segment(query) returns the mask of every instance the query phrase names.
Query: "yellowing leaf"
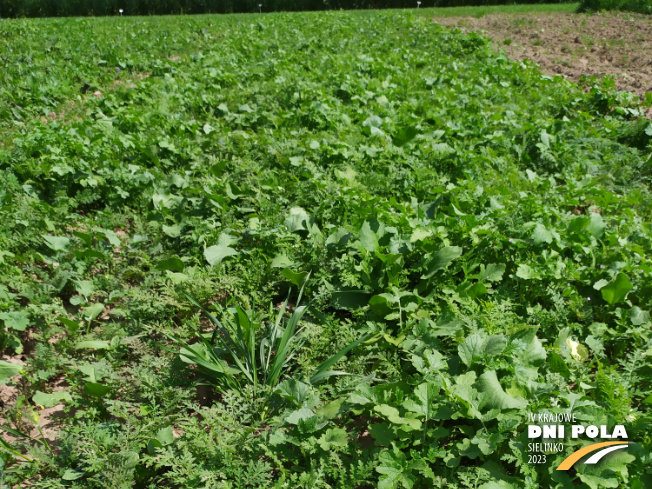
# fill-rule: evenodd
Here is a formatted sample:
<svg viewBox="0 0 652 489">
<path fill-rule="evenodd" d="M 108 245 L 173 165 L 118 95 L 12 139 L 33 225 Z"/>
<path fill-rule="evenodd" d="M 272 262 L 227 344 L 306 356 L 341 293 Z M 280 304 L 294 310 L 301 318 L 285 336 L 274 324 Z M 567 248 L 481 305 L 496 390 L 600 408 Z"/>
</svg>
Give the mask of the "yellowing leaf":
<svg viewBox="0 0 652 489">
<path fill-rule="evenodd" d="M 575 360 L 584 362 L 584 361 L 588 360 L 589 354 L 587 347 L 578 342 L 577 342 L 569 338 L 565 340 L 571 351 L 571 355 Z"/>
</svg>

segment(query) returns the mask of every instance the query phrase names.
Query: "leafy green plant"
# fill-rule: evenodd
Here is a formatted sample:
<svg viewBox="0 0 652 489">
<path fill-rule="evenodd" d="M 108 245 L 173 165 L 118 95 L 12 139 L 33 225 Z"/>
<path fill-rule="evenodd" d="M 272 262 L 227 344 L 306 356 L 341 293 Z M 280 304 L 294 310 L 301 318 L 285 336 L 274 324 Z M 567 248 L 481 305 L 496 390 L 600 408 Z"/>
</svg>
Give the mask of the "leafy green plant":
<svg viewBox="0 0 652 489">
<path fill-rule="evenodd" d="M 652 1 L 648 0 L 582 0 L 579 5 L 578 12 L 596 12 L 604 10 L 629 11 L 636 12 L 644 14 L 648 14 L 652 13 Z"/>
<path fill-rule="evenodd" d="M 200 308 L 213 324 L 215 329 L 210 333 L 202 333 L 198 328 L 197 333 L 198 342 L 193 344 L 177 339 L 173 340 L 182 346 L 178 354 L 184 362 L 197 365 L 204 377 L 221 390 L 234 389 L 242 394 L 245 385 L 251 385 L 255 396 L 262 385 L 274 390 L 284 376 L 290 373 L 295 355 L 304 345 L 305 339 L 301 330 L 300 322 L 308 307 L 300 304 L 307 281 L 307 277 L 300 290 L 292 312 L 288 313 L 289 294 L 275 315 L 271 302 L 266 322 L 258 318 L 252 309 L 247 310 L 238 305 L 228 309 L 217 304 L 219 319 L 203 307 L 193 298 L 186 294 L 191 303 Z M 343 372 L 330 370 L 346 354 L 368 338 L 368 335 L 364 335 L 319 364 L 309 378 L 310 382 L 316 384 L 333 375 L 347 375 Z"/>
<path fill-rule="evenodd" d="M 481 36 L 448 29 L 415 11 L 328 12 L 268 15 L 132 17 L 126 4 L 124 18 L 4 19 L 0 22 L 0 314 L 0 383 L 24 371 L 3 389 L 3 426 L 32 436 L 36 431 L 11 413 L 39 407 L 44 435 L 57 431 L 58 450 L 23 436 L 10 446 L 38 464 L 0 447 L 7 486 L 108 488 L 112 487 L 401 487 L 526 488 L 587 485 L 644 488 L 652 446 L 651 391 L 652 216 L 650 129 L 636 95 L 615 91 L 614 78 L 586 78 L 586 87 L 540 73 L 536 64 L 510 61 Z M 526 413 L 570 411 L 593 424 L 626 424 L 630 452 L 597 470 L 554 471 L 554 465 L 587 440 L 571 440 L 545 464 L 528 463 Z"/>
</svg>

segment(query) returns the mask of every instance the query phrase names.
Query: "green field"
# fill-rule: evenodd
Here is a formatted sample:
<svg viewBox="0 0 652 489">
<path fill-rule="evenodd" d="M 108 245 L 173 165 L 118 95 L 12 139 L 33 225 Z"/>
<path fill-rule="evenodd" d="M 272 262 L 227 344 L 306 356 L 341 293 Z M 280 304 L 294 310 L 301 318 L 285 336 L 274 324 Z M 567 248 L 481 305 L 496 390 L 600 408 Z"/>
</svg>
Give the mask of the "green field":
<svg viewBox="0 0 652 489">
<path fill-rule="evenodd" d="M 481 17 L 485 15 L 505 13 L 507 14 L 537 12 L 545 13 L 550 12 L 576 12 L 580 3 L 559 3 L 557 4 L 526 4 L 475 6 L 451 7 L 437 8 L 419 9 L 420 14 L 434 18 L 439 17 L 463 17 L 467 16 L 474 17 Z"/>
<path fill-rule="evenodd" d="M 475 488 L 646 488 L 652 486 L 652 336 L 649 310 L 652 298 L 651 227 L 652 128 L 631 94 L 611 91 L 609 80 L 580 88 L 563 78 L 542 76 L 531 62 L 511 62 L 481 37 L 448 30 L 417 10 L 180 17 L 0 20 L 0 416 L 0 487 L 75 488 Z M 554 470 L 572 452 L 602 439 L 564 437 L 562 452 L 532 453 L 527 435 L 529 413 L 574 414 L 577 424 L 625 426 L 630 444 L 594 465 L 579 462 L 569 471 Z"/>
</svg>

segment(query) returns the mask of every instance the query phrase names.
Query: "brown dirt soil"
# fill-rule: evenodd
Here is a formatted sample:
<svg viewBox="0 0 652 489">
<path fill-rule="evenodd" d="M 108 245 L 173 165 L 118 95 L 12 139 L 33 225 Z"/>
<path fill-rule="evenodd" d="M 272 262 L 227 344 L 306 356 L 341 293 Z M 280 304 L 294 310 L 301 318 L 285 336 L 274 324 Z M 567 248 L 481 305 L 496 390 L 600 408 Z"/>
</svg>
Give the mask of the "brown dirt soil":
<svg viewBox="0 0 652 489">
<path fill-rule="evenodd" d="M 0 413 L 3 413 L 6 408 L 14 405 L 18 395 L 18 389 L 14 386 L 6 384 L 0 384 Z M 0 360 L 24 366 L 26 365 L 22 355 L 11 356 L 5 355 L 0 355 Z M 18 379 L 21 375 L 17 374 L 10 380 L 14 381 Z M 0 424 L 5 422 L 4 416 L 0 414 Z"/>
<path fill-rule="evenodd" d="M 507 55 L 518 60 L 529 59 L 537 63 L 543 73 L 563 75 L 577 82 L 583 74 L 600 76 L 613 75 L 617 89 L 636 93 L 643 98 L 646 92 L 652 92 L 652 16 L 628 13 L 581 14 L 554 12 L 555 13 L 493 14 L 479 18 L 467 17 L 435 18 L 435 22 L 468 32 L 473 31 L 478 32 L 493 40 L 497 49 L 504 49 Z M 647 108 L 645 115 L 652 118 L 652 109 Z"/>
<path fill-rule="evenodd" d="M 15 406 L 17 399 L 20 394 L 19 388 L 11 385 L 4 384 L 0 386 L 0 424 L 9 426 L 13 428 L 18 428 L 30 436 L 37 439 L 42 439 L 37 427 L 29 421 L 25 420 L 22 426 L 16 426 L 6 415 L 11 408 Z M 34 411 L 38 413 L 39 417 L 38 423 L 46 440 L 53 450 L 56 450 L 59 429 L 65 417 L 63 410 L 63 404 L 60 403 L 52 407 L 39 409 L 35 406 Z M 54 379 L 48 383 L 49 387 L 48 392 L 63 391 L 69 389 L 63 377 L 59 377 Z M 0 359 L 6 361 L 24 366 L 26 365 L 25 357 L 22 355 L 11 356 L 1 355 Z M 9 433 L 2 431 L 0 434 L 5 441 L 13 445 L 18 439 Z M 20 377 L 19 373 L 10 380 L 17 381 Z"/>
</svg>

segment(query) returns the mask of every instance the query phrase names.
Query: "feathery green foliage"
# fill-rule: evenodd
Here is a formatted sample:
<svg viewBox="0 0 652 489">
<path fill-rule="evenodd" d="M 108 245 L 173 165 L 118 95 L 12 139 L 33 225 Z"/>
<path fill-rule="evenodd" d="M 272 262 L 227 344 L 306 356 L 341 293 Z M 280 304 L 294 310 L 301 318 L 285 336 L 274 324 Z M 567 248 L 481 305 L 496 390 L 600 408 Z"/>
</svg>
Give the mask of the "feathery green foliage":
<svg viewBox="0 0 652 489">
<path fill-rule="evenodd" d="M 445 28 L 415 10 L 141 18 L 3 19 L 0 24 L 0 381 L 4 398 L 0 424 L 29 437 L 2 435 L 0 480 L 7 487 L 162 488 L 495 488 L 649 487 L 652 450 L 652 323 L 649 309 L 652 302 L 652 128 L 634 95 L 613 90 L 610 80 L 590 82 L 584 91 L 564 78 L 543 76 L 532 62 L 512 62 L 482 37 Z M 626 426 L 629 447 L 592 467 L 581 462 L 568 472 L 554 470 L 565 457 L 594 439 L 565 437 L 561 452 L 545 451 L 546 460 L 533 464 L 526 427 L 529 413 L 573 414 L 583 423 Z M 32 414 L 39 414 L 47 444 L 35 431 Z M 303 305 L 289 302 L 301 288 Z"/>
</svg>

